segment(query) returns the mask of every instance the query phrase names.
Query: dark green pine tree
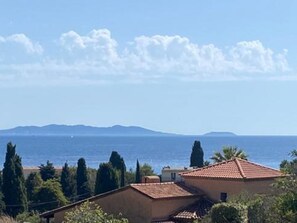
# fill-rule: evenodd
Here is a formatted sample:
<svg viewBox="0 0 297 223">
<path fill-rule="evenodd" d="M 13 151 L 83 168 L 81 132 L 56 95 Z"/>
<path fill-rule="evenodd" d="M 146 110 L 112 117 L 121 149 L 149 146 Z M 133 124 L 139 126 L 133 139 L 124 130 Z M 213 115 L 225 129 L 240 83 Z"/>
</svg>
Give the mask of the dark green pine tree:
<svg viewBox="0 0 297 223">
<path fill-rule="evenodd" d="M 32 201 L 33 199 L 34 194 L 35 190 L 39 188 L 42 185 L 43 181 L 39 173 L 35 173 L 33 172 L 29 174 L 25 182 L 26 187 L 27 191 L 27 197 L 28 201 Z"/>
<path fill-rule="evenodd" d="M 4 199 L 3 193 L 2 192 L 3 180 L 2 176 L 2 172 L 0 170 L 0 217 L 5 210 L 5 204 L 3 199 Z"/>
<path fill-rule="evenodd" d="M 190 166 L 193 167 L 197 167 L 199 168 L 204 166 L 204 158 L 203 160 L 204 154 L 203 149 L 202 149 L 200 141 L 195 141 L 192 148 L 192 151 L 190 159 Z"/>
<path fill-rule="evenodd" d="M 120 185 L 121 187 L 125 186 L 125 180 L 126 166 L 124 160 L 119 154 L 118 152 L 114 151 L 112 151 L 109 161 L 111 163 L 112 167 L 116 169 L 120 176 Z"/>
<path fill-rule="evenodd" d="M 81 200 L 87 198 L 91 196 L 91 190 L 89 185 L 87 169 L 85 160 L 84 158 L 80 158 L 78 161 L 78 164 L 76 174 L 76 184 L 78 200 Z"/>
<path fill-rule="evenodd" d="M 141 178 L 140 165 L 138 160 L 137 159 L 136 168 L 135 179 L 135 183 L 141 183 Z"/>
<path fill-rule="evenodd" d="M 62 187 L 62 190 L 65 196 L 69 199 L 72 197 L 74 197 L 76 195 L 75 186 L 74 177 L 73 179 L 72 174 L 68 165 L 66 161 L 62 169 L 60 182 Z"/>
<path fill-rule="evenodd" d="M 39 166 L 39 170 L 41 177 L 43 180 L 44 181 L 51 179 L 54 179 L 56 175 L 55 176 L 56 172 L 55 169 L 53 165 L 53 163 L 49 162 L 49 159 L 46 164 L 47 165 L 42 164 Z"/>
<path fill-rule="evenodd" d="M 114 151 L 112 151 L 109 161 L 113 167 L 117 169 L 118 170 L 120 170 L 122 166 L 123 159 L 119 154 L 118 152 Z"/>
<path fill-rule="evenodd" d="M 18 214 L 27 210 L 27 199 L 26 195 L 25 182 L 22 169 L 21 158 L 16 154 L 15 149 L 17 147 L 10 142 L 7 145 L 7 149 L 4 166 L 3 171 L 3 185 L 2 190 L 3 188 L 4 201 L 6 205 L 6 213 L 14 217 Z"/>
<path fill-rule="evenodd" d="M 125 180 L 126 176 L 125 175 L 126 171 L 126 167 L 124 161 L 123 161 L 121 166 L 120 173 L 120 187 L 124 187 L 126 183 Z"/>
<path fill-rule="evenodd" d="M 118 188 L 118 180 L 117 175 L 115 170 L 110 163 L 101 163 L 97 172 L 96 182 L 95 187 L 95 194 L 99 194 L 113 190 Z"/>
</svg>

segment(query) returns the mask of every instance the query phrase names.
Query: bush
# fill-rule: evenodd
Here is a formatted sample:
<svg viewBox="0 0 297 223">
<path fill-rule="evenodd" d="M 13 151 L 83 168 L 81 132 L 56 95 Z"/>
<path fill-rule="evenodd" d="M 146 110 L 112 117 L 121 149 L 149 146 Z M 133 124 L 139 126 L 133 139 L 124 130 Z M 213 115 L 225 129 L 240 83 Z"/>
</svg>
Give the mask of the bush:
<svg viewBox="0 0 297 223">
<path fill-rule="evenodd" d="M 16 218 L 17 222 L 22 223 L 26 222 L 35 223 L 41 223 L 41 220 L 38 213 L 36 212 L 24 212 L 16 216 Z"/>
<path fill-rule="evenodd" d="M 211 219 L 213 223 L 231 223 L 229 222 L 236 223 L 245 223 L 247 222 L 247 218 L 246 207 L 241 205 L 225 203 L 218 203 L 220 204 L 215 204 L 211 209 L 210 216 L 211 214 Z"/>
<path fill-rule="evenodd" d="M 86 201 L 88 202 L 85 202 L 79 206 L 78 206 L 73 210 L 65 213 L 65 219 L 64 223 L 91 223 L 89 222 L 96 223 L 103 223 L 101 222 L 108 223 L 128 223 L 128 220 L 120 217 L 116 218 L 115 219 L 112 215 L 108 215 L 102 211 L 102 209 L 97 205 L 93 203 Z"/>
</svg>

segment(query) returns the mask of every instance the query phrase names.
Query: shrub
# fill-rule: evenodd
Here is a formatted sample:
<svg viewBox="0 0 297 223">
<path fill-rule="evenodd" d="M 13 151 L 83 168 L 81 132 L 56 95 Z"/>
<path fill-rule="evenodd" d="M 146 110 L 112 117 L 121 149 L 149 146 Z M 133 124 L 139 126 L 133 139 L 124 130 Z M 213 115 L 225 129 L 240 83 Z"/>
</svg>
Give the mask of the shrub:
<svg viewBox="0 0 297 223">
<path fill-rule="evenodd" d="M 242 205 L 225 203 L 218 203 L 220 204 L 215 204 L 212 208 L 210 213 L 212 222 L 215 223 L 231 223 L 229 222 L 236 223 L 245 223 L 247 222 L 247 218 L 246 207 Z"/>
<path fill-rule="evenodd" d="M 89 222 L 96 223 L 103 223 L 101 222 L 108 223 L 128 223 L 128 220 L 120 217 L 116 218 L 111 215 L 108 215 L 105 213 L 103 211 L 99 206 L 91 202 L 86 201 L 88 202 L 85 202 L 79 206 L 78 206 L 73 210 L 65 213 L 65 219 L 64 223 L 91 223 Z"/>
</svg>

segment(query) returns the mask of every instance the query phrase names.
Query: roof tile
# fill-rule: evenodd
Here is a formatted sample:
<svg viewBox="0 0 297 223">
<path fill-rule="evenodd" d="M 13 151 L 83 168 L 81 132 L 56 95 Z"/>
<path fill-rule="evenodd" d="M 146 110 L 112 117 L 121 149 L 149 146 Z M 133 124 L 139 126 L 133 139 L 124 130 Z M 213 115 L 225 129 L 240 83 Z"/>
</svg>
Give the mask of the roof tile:
<svg viewBox="0 0 297 223">
<path fill-rule="evenodd" d="M 171 182 L 167 183 L 151 183 L 133 184 L 129 185 L 136 190 L 154 199 L 168 198 L 177 197 L 192 196 L 199 195 L 202 193 L 201 192 L 192 188 L 186 187 L 184 184 L 180 183 L 176 183 Z"/>
<path fill-rule="evenodd" d="M 215 164 L 205 167 L 197 169 L 187 172 L 180 174 L 184 177 L 193 177 L 212 178 L 235 179 L 257 179 L 274 178 L 283 176 L 283 174 L 278 170 L 267 167 L 245 160 L 236 158 L 230 160 Z"/>
</svg>

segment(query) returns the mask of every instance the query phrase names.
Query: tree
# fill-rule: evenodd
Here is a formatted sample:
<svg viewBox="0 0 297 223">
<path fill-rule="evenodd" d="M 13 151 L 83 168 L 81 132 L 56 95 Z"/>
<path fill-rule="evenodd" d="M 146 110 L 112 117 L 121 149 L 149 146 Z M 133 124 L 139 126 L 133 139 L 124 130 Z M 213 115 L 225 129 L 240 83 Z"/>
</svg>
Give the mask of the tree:
<svg viewBox="0 0 297 223">
<path fill-rule="evenodd" d="M 37 189 L 34 198 L 34 203 L 36 203 L 36 207 L 32 206 L 33 209 L 42 212 L 56 208 L 63 206 L 67 204 L 67 200 L 62 191 L 60 183 L 55 179 L 50 179 L 44 182 L 43 182 L 42 186 Z"/>
<path fill-rule="evenodd" d="M 117 151 L 112 151 L 109 161 L 111 163 L 112 167 L 116 169 L 119 173 L 120 177 L 120 185 L 121 187 L 125 186 L 125 180 L 126 166 L 123 157 L 120 156 Z"/>
<path fill-rule="evenodd" d="M 2 214 L 5 209 L 5 204 L 3 198 L 4 200 L 4 196 L 2 192 L 3 179 L 2 178 L 2 173 L 0 170 L 0 215 Z"/>
<path fill-rule="evenodd" d="M 136 183 L 141 183 L 141 179 L 140 166 L 139 162 L 137 159 L 136 167 L 135 182 Z"/>
<path fill-rule="evenodd" d="M 68 166 L 67 162 L 66 162 L 63 167 L 62 169 L 60 181 L 62 188 L 62 190 L 65 196 L 69 199 L 72 197 L 74 197 L 76 193 L 75 189 L 75 185 L 74 178 L 71 173 L 70 168 Z"/>
<path fill-rule="evenodd" d="M 286 177 L 280 179 L 273 185 L 276 190 L 276 194 L 279 194 L 276 198 L 273 212 L 277 214 L 281 220 L 281 222 L 297 222 L 297 151 L 293 150 L 290 154 L 292 159 L 291 161 L 283 161 L 281 164 L 281 169 L 287 174 Z"/>
<path fill-rule="evenodd" d="M 88 180 L 88 176 L 85 159 L 84 158 L 80 158 L 78 161 L 78 163 L 76 175 L 76 184 L 78 200 L 81 200 L 87 198 L 91 196 L 91 191 Z"/>
<path fill-rule="evenodd" d="M 120 216 L 115 218 L 114 216 L 104 213 L 100 207 L 94 203 L 89 202 L 87 201 L 80 205 L 75 207 L 75 209 L 71 211 L 65 213 L 65 218 L 64 223 L 91 223 L 89 222 L 96 223 L 103 223 L 101 222 L 110 223 L 128 223 L 128 220 L 123 218 Z"/>
<path fill-rule="evenodd" d="M 116 172 L 110 163 L 101 163 L 99 168 L 97 172 L 96 182 L 95 189 L 95 194 L 98 194 L 110 191 L 118 188 L 118 179 L 116 173 Z"/>
<path fill-rule="evenodd" d="M 190 159 L 190 166 L 193 167 L 203 167 L 204 163 L 204 158 L 203 160 L 204 153 L 202 148 L 201 145 L 200 141 L 195 141 L 192 148 L 192 151 Z"/>
<path fill-rule="evenodd" d="M 46 164 L 47 165 L 41 164 L 39 167 L 40 174 L 42 179 L 45 181 L 49 179 L 54 179 L 55 177 L 56 172 L 54 167 L 53 164 L 54 163 L 49 162 L 49 159 Z"/>
<path fill-rule="evenodd" d="M 211 159 L 216 163 L 221 162 L 235 158 L 240 158 L 246 160 L 247 160 L 247 156 L 248 157 L 244 151 L 235 146 L 224 146 L 222 150 L 223 153 L 219 152 L 215 152 L 213 156 L 209 159 Z"/>
<path fill-rule="evenodd" d="M 150 165 L 146 163 L 142 164 L 144 165 L 140 165 L 140 174 L 142 179 L 142 176 L 151 176 L 156 175 L 154 172 L 154 171 Z"/>
<path fill-rule="evenodd" d="M 112 167 L 117 168 L 115 169 L 120 170 L 122 166 L 123 160 L 123 158 L 117 153 L 119 152 L 113 151 L 112 151 L 109 161 L 111 163 Z"/>
<path fill-rule="evenodd" d="M 32 201 L 33 199 L 34 194 L 35 190 L 41 186 L 43 182 L 43 181 L 39 173 L 35 173 L 33 172 L 28 175 L 28 176 L 25 183 L 27 191 L 27 197 L 28 201 Z"/>
<path fill-rule="evenodd" d="M 17 214 L 27 210 L 27 202 L 25 186 L 24 178 L 22 169 L 21 158 L 17 155 L 15 148 L 17 147 L 10 142 L 7 145 L 7 149 L 4 166 L 3 171 L 3 186 L 2 188 L 4 197 L 4 201 L 6 205 L 6 213 L 12 216 L 16 216 Z"/>
</svg>

